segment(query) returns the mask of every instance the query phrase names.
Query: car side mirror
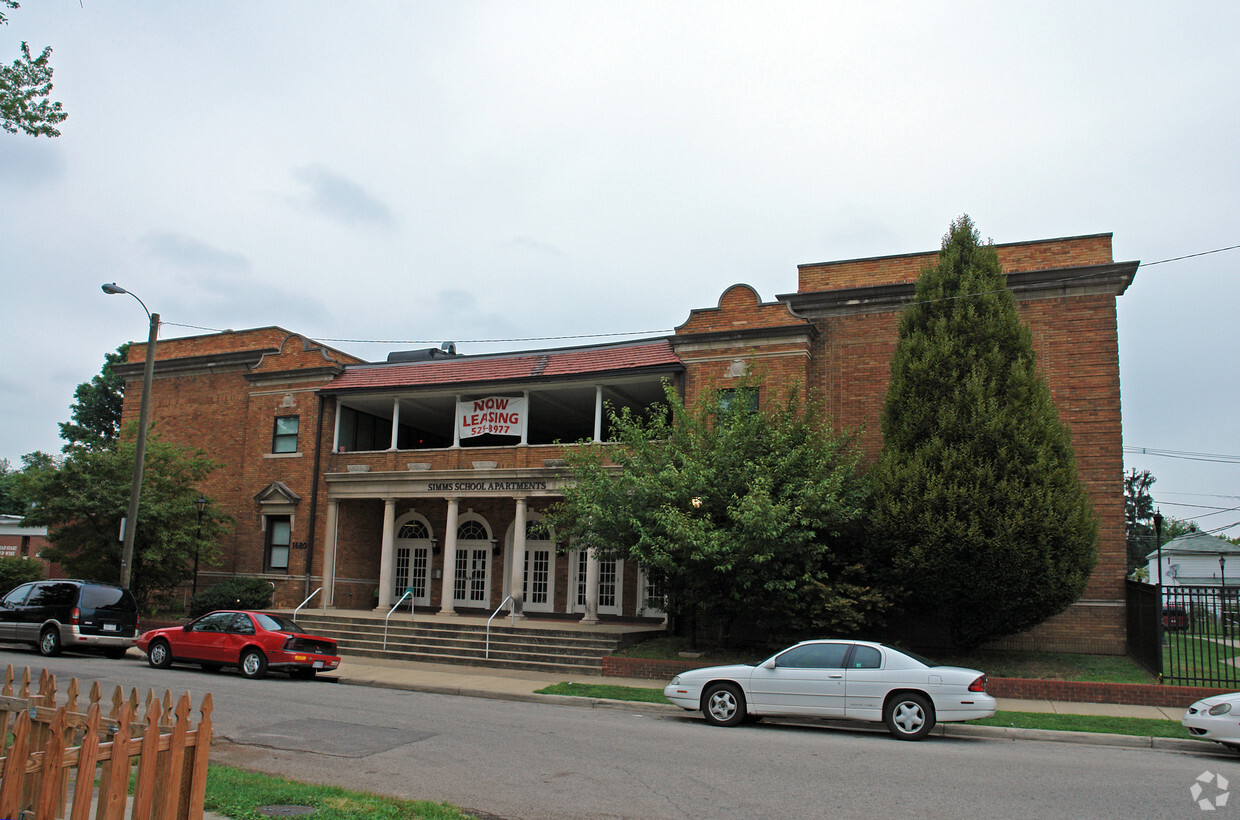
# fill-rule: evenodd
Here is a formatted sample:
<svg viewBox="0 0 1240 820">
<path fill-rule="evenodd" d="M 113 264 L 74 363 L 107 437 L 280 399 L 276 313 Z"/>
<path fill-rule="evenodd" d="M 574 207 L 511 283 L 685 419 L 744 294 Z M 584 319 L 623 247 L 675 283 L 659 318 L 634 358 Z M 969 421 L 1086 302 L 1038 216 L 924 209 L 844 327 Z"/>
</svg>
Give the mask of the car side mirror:
<svg viewBox="0 0 1240 820">
<path fill-rule="evenodd" d="M 186 624 L 181 627 L 182 631 L 186 632 L 191 631 L 190 626 L 190 624 Z"/>
<path fill-rule="evenodd" d="M 763 668 L 770 669 L 775 669 L 777 666 L 776 660 L 773 657 L 762 664 Z"/>
</svg>

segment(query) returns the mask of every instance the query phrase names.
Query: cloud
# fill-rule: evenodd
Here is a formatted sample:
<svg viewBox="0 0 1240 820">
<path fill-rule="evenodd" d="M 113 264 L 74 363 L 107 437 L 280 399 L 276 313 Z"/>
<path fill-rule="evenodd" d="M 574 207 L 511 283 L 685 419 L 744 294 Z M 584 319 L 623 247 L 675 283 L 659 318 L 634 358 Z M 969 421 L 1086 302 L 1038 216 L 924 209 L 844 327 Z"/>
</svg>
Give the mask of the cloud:
<svg viewBox="0 0 1240 820">
<path fill-rule="evenodd" d="M 164 262 L 185 270 L 196 272 L 216 272 L 228 274 L 247 274 L 251 267 L 247 258 L 242 254 L 220 250 L 198 240 L 173 232 L 152 232 L 141 238 L 140 243 L 151 255 Z"/>
<path fill-rule="evenodd" d="M 373 196 L 360 185 L 320 165 L 313 165 L 294 170 L 294 177 L 307 186 L 306 199 L 301 202 L 312 210 L 330 218 L 350 225 L 359 224 L 387 229 L 395 226 L 395 220 L 388 206 Z"/>
</svg>

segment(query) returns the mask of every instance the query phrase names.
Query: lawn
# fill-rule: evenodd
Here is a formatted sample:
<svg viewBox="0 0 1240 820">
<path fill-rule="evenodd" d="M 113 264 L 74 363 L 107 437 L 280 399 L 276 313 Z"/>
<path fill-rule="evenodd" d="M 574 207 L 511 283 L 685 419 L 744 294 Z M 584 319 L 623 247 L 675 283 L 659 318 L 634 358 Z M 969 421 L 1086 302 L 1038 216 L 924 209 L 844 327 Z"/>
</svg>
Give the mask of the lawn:
<svg viewBox="0 0 1240 820">
<path fill-rule="evenodd" d="M 220 764 L 211 764 L 208 773 L 205 809 L 238 820 L 263 820 L 271 815 L 258 813 L 259 808 L 270 806 L 308 806 L 316 809 L 312 816 L 317 820 L 472 820 L 473 817 L 448 804 L 396 799 L 329 786 L 314 785 L 244 770 Z"/>
</svg>

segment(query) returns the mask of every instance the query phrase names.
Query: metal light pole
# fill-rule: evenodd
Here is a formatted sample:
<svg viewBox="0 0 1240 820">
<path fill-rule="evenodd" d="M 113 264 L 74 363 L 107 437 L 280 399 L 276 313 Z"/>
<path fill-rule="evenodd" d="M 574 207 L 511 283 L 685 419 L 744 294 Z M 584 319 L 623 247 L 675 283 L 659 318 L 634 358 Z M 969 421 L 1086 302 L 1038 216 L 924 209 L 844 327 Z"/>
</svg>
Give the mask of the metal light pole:
<svg viewBox="0 0 1240 820">
<path fill-rule="evenodd" d="M 1160 511 L 1156 511 L 1153 518 L 1156 536 L 1157 562 L 1158 571 L 1157 576 L 1161 600 L 1162 582 L 1162 570 L 1161 533 L 1163 521 Z"/>
<path fill-rule="evenodd" d="M 159 324 L 159 314 L 152 314 L 139 297 L 113 283 L 102 285 L 102 290 L 108 294 L 127 294 L 133 296 L 147 313 L 150 325 L 146 352 L 138 431 L 128 513 L 124 533 L 120 579 L 120 586 L 130 587 L 134 547 L 148 427 L 156 342 Z"/>
<path fill-rule="evenodd" d="M 192 595 L 196 595 L 197 578 L 199 565 L 199 558 L 201 531 L 201 523 L 208 501 L 205 497 L 200 495 L 200 498 L 196 501 L 197 515 L 197 528 L 193 568 L 192 591 Z"/>
</svg>

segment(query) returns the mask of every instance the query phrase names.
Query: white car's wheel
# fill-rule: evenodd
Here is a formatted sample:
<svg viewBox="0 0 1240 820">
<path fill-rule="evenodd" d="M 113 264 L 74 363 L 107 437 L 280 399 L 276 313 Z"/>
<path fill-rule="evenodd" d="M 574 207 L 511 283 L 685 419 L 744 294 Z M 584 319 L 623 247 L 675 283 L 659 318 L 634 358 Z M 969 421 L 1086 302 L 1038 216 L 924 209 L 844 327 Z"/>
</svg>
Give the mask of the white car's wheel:
<svg viewBox="0 0 1240 820">
<path fill-rule="evenodd" d="M 905 693 L 890 697 L 884 709 L 884 722 L 892 735 L 899 739 L 913 741 L 923 739 L 933 728 L 936 721 L 934 710 L 928 699 L 922 695 L 914 693 Z"/>
<path fill-rule="evenodd" d="M 739 687 L 731 683 L 719 683 L 711 686 L 704 692 L 702 710 L 707 722 L 719 726 L 736 726 L 745 720 L 746 714 L 745 698 Z"/>
</svg>

